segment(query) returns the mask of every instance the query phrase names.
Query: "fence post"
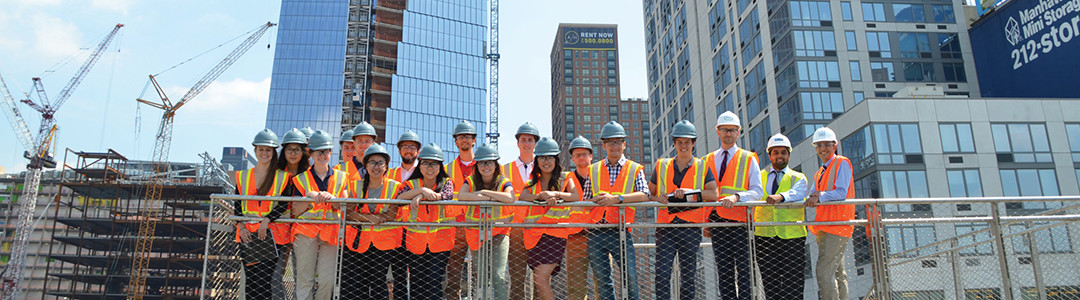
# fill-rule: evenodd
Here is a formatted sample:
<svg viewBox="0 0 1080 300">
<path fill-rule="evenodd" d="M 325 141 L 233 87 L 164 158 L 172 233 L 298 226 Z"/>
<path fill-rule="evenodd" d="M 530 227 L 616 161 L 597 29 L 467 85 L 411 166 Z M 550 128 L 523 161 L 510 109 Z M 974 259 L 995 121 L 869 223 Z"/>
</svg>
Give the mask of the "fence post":
<svg viewBox="0 0 1080 300">
<path fill-rule="evenodd" d="M 627 236 L 626 232 L 625 215 L 625 208 L 621 206 L 616 206 L 619 218 L 618 226 L 619 234 L 619 243 L 618 248 L 620 253 L 619 256 L 621 261 L 619 262 L 620 272 L 620 281 L 622 282 L 621 289 L 621 296 L 616 298 L 624 300 L 628 299 L 628 293 L 629 289 L 628 284 L 630 284 L 627 271 L 627 262 L 629 254 L 626 247 Z"/>
<path fill-rule="evenodd" d="M 998 255 L 997 255 L 999 262 L 999 269 L 1001 274 L 1002 284 L 1002 295 L 1004 300 L 1014 300 L 1014 296 L 1012 290 L 1012 285 L 1008 265 L 1007 253 L 1005 252 L 1004 241 L 1000 226 L 1000 215 L 998 203 L 990 203 L 991 213 L 992 219 L 990 223 L 991 234 L 995 240 L 995 244 Z"/>
<path fill-rule="evenodd" d="M 1025 235 L 1028 241 L 1029 248 L 1031 252 L 1031 261 L 1036 289 L 1037 295 L 1039 300 L 1047 300 L 1047 295 L 1044 284 L 1040 262 L 1040 253 L 1033 233 L 1029 233 Z M 1026 222 L 1028 229 L 1035 225 L 1030 222 Z"/>
<path fill-rule="evenodd" d="M 200 294 L 200 299 L 206 299 L 206 295 L 208 292 L 207 288 L 208 266 L 211 246 L 209 245 L 212 238 L 212 234 L 214 219 L 214 209 L 216 200 L 211 199 L 207 216 L 207 229 L 205 237 L 205 241 L 201 281 Z"/>
<path fill-rule="evenodd" d="M 871 251 L 871 255 L 872 271 L 874 279 L 874 299 L 887 300 L 891 299 L 891 285 L 889 284 L 888 269 L 888 254 L 886 236 L 881 220 L 881 215 L 877 205 L 866 205 L 866 214 L 868 225 L 869 240 Z"/>
</svg>

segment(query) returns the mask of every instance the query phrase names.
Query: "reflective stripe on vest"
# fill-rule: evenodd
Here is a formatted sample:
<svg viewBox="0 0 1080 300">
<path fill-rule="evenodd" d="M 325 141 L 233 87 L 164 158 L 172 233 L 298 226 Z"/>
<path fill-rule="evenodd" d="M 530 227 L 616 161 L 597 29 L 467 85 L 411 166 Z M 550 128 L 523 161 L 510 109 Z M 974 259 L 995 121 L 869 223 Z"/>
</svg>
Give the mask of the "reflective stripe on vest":
<svg viewBox="0 0 1080 300">
<path fill-rule="evenodd" d="M 527 223 L 546 224 L 570 223 L 571 208 L 564 206 L 534 206 L 528 207 L 528 215 L 525 220 Z M 525 228 L 523 234 L 526 249 L 533 249 L 538 243 L 540 238 L 545 234 L 555 237 L 566 239 L 570 233 L 568 228 L 554 227 L 535 227 L 533 228 Z M 569 177 L 574 176 L 567 172 L 563 172 L 558 179 L 561 183 L 561 191 L 566 191 L 570 181 Z M 539 194 L 542 190 L 540 181 L 534 185 L 527 188 L 531 194 Z"/>
<path fill-rule="evenodd" d="M 361 180 L 363 179 L 359 171 L 358 167 L 352 159 L 350 159 L 341 164 L 339 164 L 334 167 L 335 170 L 339 170 L 345 173 L 350 181 Z M 342 165 L 344 165 L 344 169 L 342 169 Z"/>
<path fill-rule="evenodd" d="M 632 161 L 627 160 L 620 170 L 619 175 L 614 185 L 609 185 L 610 181 L 610 176 L 607 165 L 606 159 L 591 165 L 591 172 L 592 190 L 594 195 L 604 192 L 615 195 L 621 195 L 633 193 L 634 182 L 638 174 L 644 167 Z M 617 207 L 593 207 L 590 215 L 593 222 L 600 222 L 602 219 L 611 224 L 618 223 L 619 217 Z M 628 207 L 624 209 L 624 217 L 625 223 L 633 223 L 636 210 L 632 207 Z"/>
<path fill-rule="evenodd" d="M 493 221 L 506 223 L 513 221 L 512 206 L 492 206 Z M 470 222 L 477 222 L 481 221 L 480 206 L 468 206 L 466 216 L 466 220 Z M 496 192 L 502 192 L 501 188 L 511 181 L 500 175 L 496 180 L 496 188 L 500 188 Z M 477 192 L 477 188 L 471 176 L 465 179 L 469 186 L 469 192 Z M 496 233 L 501 229 L 509 229 L 507 228 L 496 228 Z"/>
<path fill-rule="evenodd" d="M 822 192 L 832 191 L 836 188 L 835 182 L 840 165 L 845 162 L 851 168 L 850 160 L 846 157 L 838 155 L 834 155 L 833 159 L 826 168 L 826 174 L 819 168 L 814 177 L 817 191 Z M 816 207 L 816 214 L 815 221 L 821 222 L 836 221 L 849 221 L 854 219 L 855 215 L 855 205 L 824 205 Z M 851 237 L 853 230 L 853 225 L 810 225 L 809 230 L 815 234 L 819 234 L 823 232 L 845 237 Z M 846 199 L 850 199 L 854 197 L 853 181 L 853 175 L 848 184 Z"/>
<path fill-rule="evenodd" d="M 405 243 L 408 250 L 415 254 L 423 254 L 428 251 L 435 253 L 448 251 L 453 248 L 456 228 L 447 226 L 407 226 L 405 236 Z M 420 204 L 417 210 L 413 210 L 408 205 L 401 208 L 408 222 L 441 223 L 447 223 L 454 222 L 456 214 L 450 212 L 451 206 L 445 205 L 428 205 Z M 422 177 L 408 181 L 404 184 L 412 190 L 425 188 Z M 434 186 L 439 189 L 440 184 Z"/>
<path fill-rule="evenodd" d="M 248 170 L 236 172 L 236 186 L 242 195 L 256 195 L 258 186 L 254 174 L 254 168 Z M 275 203 L 274 201 L 243 201 L 242 212 L 244 216 L 255 217 L 262 217 L 270 212 Z M 266 195 L 260 196 L 279 196 L 285 188 L 288 177 L 288 173 L 280 170 L 276 170 L 272 186 Z"/>
<path fill-rule="evenodd" d="M 501 166 L 501 174 L 505 177 L 510 180 L 514 190 L 513 199 L 517 200 L 527 184 L 531 179 L 532 174 L 525 174 L 525 176 L 521 176 L 518 167 L 517 161 L 516 160 Z M 512 207 L 513 219 L 513 223 L 520 223 L 524 222 L 529 211 L 529 207 L 519 206 L 521 207 Z"/>
<path fill-rule="evenodd" d="M 706 174 L 708 168 L 704 160 L 694 158 L 678 186 L 672 183 L 676 167 L 673 159 L 661 159 L 657 162 L 655 171 L 657 184 L 657 190 L 655 193 L 660 197 L 664 197 L 679 188 L 686 188 L 700 190 L 704 190 Z M 667 208 L 658 208 L 657 221 L 660 223 L 670 223 L 676 216 L 686 221 L 697 223 L 705 222 L 709 208 L 696 208 L 676 213 L 670 214 Z"/>
<path fill-rule="evenodd" d="M 754 222 L 800 222 L 805 220 L 805 209 L 801 207 L 795 208 L 783 208 L 767 206 L 754 207 Z M 788 225 L 786 226 L 755 226 L 755 235 L 766 237 L 779 237 L 783 239 L 788 239 L 804 237 L 808 234 L 805 226 L 797 225 Z M 789 191 L 794 183 L 805 178 L 805 174 L 790 170 L 781 177 L 777 191 L 777 193 Z M 768 182 L 769 168 L 761 171 L 762 183 Z M 765 198 L 769 196 L 769 189 L 763 190 Z M 796 199 L 792 201 L 800 201 L 805 199 Z"/>
<path fill-rule="evenodd" d="M 719 198 L 726 197 L 749 189 L 749 177 L 759 175 L 750 171 L 751 159 L 756 159 L 756 154 L 740 148 L 735 153 L 730 159 L 722 179 L 719 175 L 719 170 L 715 167 L 716 163 L 716 151 L 709 153 L 705 158 L 706 164 L 712 171 L 719 184 Z M 732 208 L 716 207 L 715 212 L 720 216 L 726 219 L 745 222 L 747 219 L 747 207 L 736 207 Z"/>
<path fill-rule="evenodd" d="M 337 212 L 332 209 L 329 203 L 315 204 L 297 218 L 302 219 L 327 220 L 334 220 Z M 331 170 L 332 173 L 328 179 L 328 187 L 327 191 L 335 197 L 344 197 L 346 189 L 348 185 L 348 177 L 344 172 L 337 170 Z M 306 194 L 308 191 L 321 192 L 315 181 L 314 174 L 311 169 L 294 177 L 294 185 L 299 189 L 302 194 Z"/>
<path fill-rule="evenodd" d="M 402 234 L 400 226 L 384 226 L 358 225 L 360 229 L 359 235 L 356 226 L 349 226 L 346 230 L 345 244 L 350 250 L 363 253 L 367 251 L 369 247 L 373 245 L 380 250 L 390 250 L 400 247 Z M 391 180 L 384 177 L 382 184 L 377 197 L 369 197 L 373 195 L 364 198 L 361 193 L 362 189 L 367 188 L 362 186 L 362 181 L 352 181 L 349 185 L 349 194 L 350 198 L 384 199 L 394 199 L 400 193 L 400 184 L 396 181 Z M 373 209 L 370 204 L 363 204 L 353 208 L 358 212 L 364 214 L 379 214 L 386 213 L 392 205 L 380 204 L 375 205 Z"/>
<path fill-rule="evenodd" d="M 592 223 L 588 212 L 592 210 L 585 207 L 575 206 L 577 207 L 571 207 L 570 214 L 570 223 Z M 576 191 L 579 196 L 578 201 L 582 201 L 586 197 L 583 190 L 584 186 L 583 183 L 578 181 L 577 175 L 572 172 L 568 176 L 568 180 L 574 183 Z M 574 227 L 570 228 L 567 228 L 568 234 L 577 234 L 585 229 L 581 227 Z"/>
</svg>

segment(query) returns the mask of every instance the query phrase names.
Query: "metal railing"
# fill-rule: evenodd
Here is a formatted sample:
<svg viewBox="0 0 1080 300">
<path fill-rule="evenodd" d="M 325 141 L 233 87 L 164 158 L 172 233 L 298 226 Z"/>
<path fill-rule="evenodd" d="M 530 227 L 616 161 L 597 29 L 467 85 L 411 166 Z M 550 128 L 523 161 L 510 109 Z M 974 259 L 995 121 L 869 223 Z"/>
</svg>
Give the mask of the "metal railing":
<svg viewBox="0 0 1080 300">
<path fill-rule="evenodd" d="M 345 247 L 331 246 L 332 268 L 320 269 L 317 276 L 335 276 L 324 297 L 347 299 L 384 295 L 397 299 L 426 299 L 428 295 L 409 292 L 439 290 L 438 299 L 501 299 L 498 280 L 507 281 L 505 247 L 496 232 L 502 228 L 586 228 L 584 232 L 558 243 L 543 239 L 529 254 L 529 266 L 534 266 L 533 257 L 551 262 L 547 251 L 555 251 L 561 270 L 550 279 L 556 299 L 578 299 L 586 293 L 591 300 L 612 292 L 617 299 L 718 299 L 727 294 L 756 299 L 794 298 L 817 299 L 820 275 L 817 236 L 810 232 L 803 238 L 770 238 L 754 233 L 759 229 L 778 226 L 849 225 L 856 229 L 844 252 L 848 299 L 1080 299 L 1080 255 L 1076 254 L 1080 215 L 1080 196 L 1016 197 L 856 199 L 818 205 L 856 205 L 858 213 L 854 221 L 812 222 L 814 208 L 806 208 L 806 221 L 798 222 L 754 222 L 738 223 L 716 222 L 671 224 L 655 223 L 655 209 L 666 207 L 692 207 L 711 210 L 718 203 L 639 203 L 619 205 L 637 207 L 636 224 L 540 224 L 498 223 L 486 217 L 477 222 L 425 223 L 387 221 L 379 226 L 435 226 L 476 229 L 484 245 L 466 257 L 462 282 L 420 281 L 416 278 L 446 278 L 445 274 L 432 277 L 415 260 L 432 259 L 431 252 L 409 256 L 403 243 L 400 249 L 380 250 L 373 247 L 363 254 Z M 203 299 L 243 299 L 251 268 L 248 249 L 235 241 L 236 224 L 259 219 L 234 215 L 233 200 L 310 201 L 306 198 L 212 195 L 204 261 Z M 280 246 L 270 284 L 274 299 L 297 299 L 297 252 Z M 373 225 L 342 220 L 322 221 L 281 218 L 278 223 L 338 224 L 337 245 L 357 241 L 347 239 L 346 226 Z M 527 201 L 505 205 L 492 202 L 424 201 L 425 205 L 479 206 L 486 216 L 500 206 L 536 207 Z M 409 200 L 335 199 L 332 203 L 409 206 Z M 701 237 L 701 233 L 719 228 L 733 228 L 745 238 L 715 240 Z M 632 247 L 617 248 L 626 259 L 592 253 L 593 249 L 616 242 L 620 247 L 631 241 Z M 537 292 L 532 280 L 508 283 L 506 289 L 523 289 L 528 297 Z M 802 203 L 767 204 L 757 201 L 735 204 L 748 207 L 800 208 Z M 722 281 L 748 275 L 749 285 L 734 284 L 735 291 L 725 290 Z M 588 270 L 585 281 L 569 279 L 566 269 Z M 590 202 L 570 202 L 557 205 L 586 210 L 597 206 Z M 353 270 L 357 260 L 376 264 L 376 269 Z M 351 278 L 383 278 L 376 280 L 356 286 Z M 675 243 L 693 245 L 692 250 L 670 250 Z M 746 249 L 750 255 L 734 256 L 728 249 Z M 461 287 L 460 294 L 443 293 L 453 284 Z M 580 247 L 593 261 L 582 264 Z M 734 268 L 717 267 L 735 257 Z M 688 261 L 670 251 L 693 254 Z M 741 274 L 740 264 L 749 266 L 750 274 Z M 602 232 L 618 232 L 605 241 Z M 670 281 L 658 283 L 659 272 Z M 680 278 L 687 273 L 698 276 Z"/>
</svg>

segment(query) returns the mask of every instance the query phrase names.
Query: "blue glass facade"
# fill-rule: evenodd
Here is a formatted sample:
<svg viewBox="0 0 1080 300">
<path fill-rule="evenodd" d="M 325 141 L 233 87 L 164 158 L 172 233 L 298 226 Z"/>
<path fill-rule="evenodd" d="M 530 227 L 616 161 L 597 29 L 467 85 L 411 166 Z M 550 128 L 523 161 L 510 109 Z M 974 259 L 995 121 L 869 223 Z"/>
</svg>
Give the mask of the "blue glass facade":
<svg viewBox="0 0 1080 300">
<path fill-rule="evenodd" d="M 416 131 L 425 143 L 438 143 L 450 158 L 456 157 L 457 151 L 451 135 L 454 125 L 465 119 L 477 126 L 481 141 L 485 134 L 488 77 L 486 51 L 488 13 L 486 1 L 457 0 L 451 1 L 402 1 L 337 0 L 309 1 L 283 0 L 266 126 L 276 132 L 307 126 L 339 135 L 342 128 L 350 128 L 361 119 L 370 122 L 380 134 L 378 141 L 387 143 L 394 164 L 399 163 L 395 145 L 398 136 L 406 130 Z"/>
<path fill-rule="evenodd" d="M 462 120 L 469 120 L 478 130 L 478 145 L 483 140 L 487 127 L 486 116 L 488 79 L 487 74 L 488 62 L 484 56 L 488 32 L 487 23 L 487 1 L 458 0 L 454 1 L 409 1 L 404 12 L 401 41 L 397 43 L 397 70 L 392 79 L 391 104 L 386 110 L 386 121 L 385 140 L 392 145 L 405 130 L 412 130 L 418 133 L 425 144 L 436 143 L 445 151 L 448 159 L 456 158 L 458 151 L 452 139 L 453 127 Z M 396 165 L 399 160 L 396 147 L 387 147 L 391 153 L 392 163 Z"/>
<path fill-rule="evenodd" d="M 339 134 L 340 130 L 346 48 L 347 44 L 346 36 L 349 0 L 282 0 L 278 31 L 265 126 L 281 135 L 289 129 L 309 126 L 314 129 Z"/>
</svg>

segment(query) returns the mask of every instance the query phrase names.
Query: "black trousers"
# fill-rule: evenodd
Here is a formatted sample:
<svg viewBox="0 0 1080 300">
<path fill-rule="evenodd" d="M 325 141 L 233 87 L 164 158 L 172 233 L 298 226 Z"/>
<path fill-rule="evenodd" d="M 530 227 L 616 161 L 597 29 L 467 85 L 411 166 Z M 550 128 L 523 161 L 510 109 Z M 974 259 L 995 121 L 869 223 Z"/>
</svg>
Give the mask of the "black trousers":
<svg viewBox="0 0 1080 300">
<path fill-rule="evenodd" d="M 750 260 L 748 228 L 740 222 L 723 218 L 712 212 L 709 219 L 710 222 L 738 222 L 741 226 L 733 227 L 715 227 L 709 228 L 712 242 L 712 247 L 718 274 L 718 284 L 720 299 L 751 300 L 750 284 L 751 280 L 749 258 Z"/>
<path fill-rule="evenodd" d="M 280 259 L 279 254 L 283 247 L 280 245 L 276 245 L 277 250 L 276 253 L 249 253 L 246 249 L 247 245 L 241 244 L 241 252 L 244 257 L 245 264 L 244 268 L 245 276 L 245 294 L 248 299 L 271 299 L 272 295 L 272 284 L 274 271 L 278 264 Z M 258 257 L 246 257 L 250 255 L 254 255 Z"/>
<path fill-rule="evenodd" d="M 410 297 L 409 300 L 439 300 L 444 299 L 443 282 L 446 276 L 448 262 L 450 255 L 450 251 L 434 253 L 428 252 L 419 255 L 405 251 L 409 257 L 409 281 L 408 288 Z M 395 282 L 395 295 L 398 286 Z M 399 285 L 404 287 L 404 284 Z"/>
<path fill-rule="evenodd" d="M 770 300 L 789 299 L 803 299 L 805 259 L 805 237 L 801 237 L 789 239 L 783 239 L 779 237 L 766 237 L 756 236 L 756 243 L 757 249 L 756 253 L 766 299 Z"/>
</svg>

